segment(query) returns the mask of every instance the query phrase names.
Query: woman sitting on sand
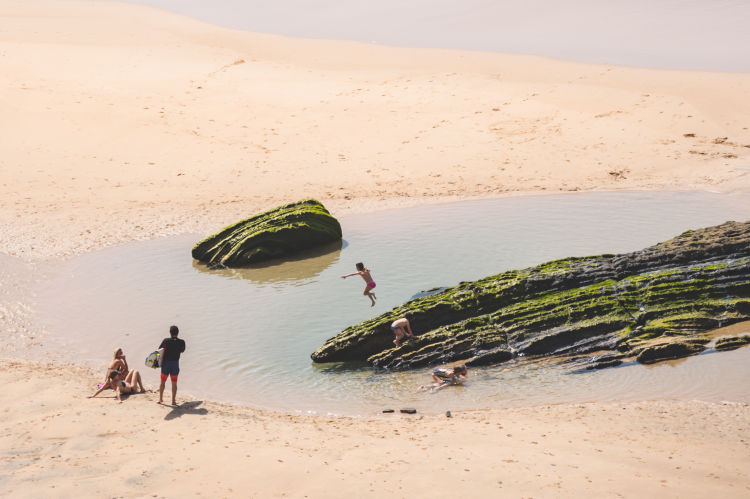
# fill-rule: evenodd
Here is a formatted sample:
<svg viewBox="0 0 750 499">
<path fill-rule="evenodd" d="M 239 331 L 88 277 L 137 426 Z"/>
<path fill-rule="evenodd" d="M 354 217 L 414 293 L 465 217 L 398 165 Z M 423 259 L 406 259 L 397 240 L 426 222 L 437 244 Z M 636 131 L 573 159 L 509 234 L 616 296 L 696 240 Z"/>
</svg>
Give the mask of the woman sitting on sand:
<svg viewBox="0 0 750 499">
<path fill-rule="evenodd" d="M 117 348 L 114 353 L 112 362 L 109 365 L 106 372 L 104 381 L 106 384 L 109 379 L 110 374 L 115 371 L 120 373 L 125 380 L 129 373 L 129 369 L 127 364 L 126 357 L 123 352 L 122 348 Z"/>
<path fill-rule="evenodd" d="M 135 393 L 137 388 L 140 387 L 140 393 L 144 393 L 146 391 L 142 383 L 140 373 L 136 370 L 129 371 L 127 378 L 123 378 L 119 371 L 115 371 L 110 372 L 107 382 L 100 387 L 96 392 L 87 398 L 93 398 L 106 389 L 110 388 L 114 390 L 116 398 L 120 404 L 122 401 L 121 394 L 128 394 Z"/>
</svg>

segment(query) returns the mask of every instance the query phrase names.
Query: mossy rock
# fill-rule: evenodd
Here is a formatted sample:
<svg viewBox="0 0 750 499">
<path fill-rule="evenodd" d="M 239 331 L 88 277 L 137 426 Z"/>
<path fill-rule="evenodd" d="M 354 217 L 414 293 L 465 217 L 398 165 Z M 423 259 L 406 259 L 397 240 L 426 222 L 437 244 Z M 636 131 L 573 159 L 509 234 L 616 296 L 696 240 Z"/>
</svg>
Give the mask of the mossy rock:
<svg viewBox="0 0 750 499">
<path fill-rule="evenodd" d="M 618 255 L 609 254 L 556 260 L 525 269 L 507 271 L 472 282 L 464 282 L 431 295 L 415 298 L 386 313 L 345 329 L 327 341 L 310 356 L 314 362 L 365 361 L 375 367 L 387 369 L 407 369 L 461 360 L 480 365 L 506 361 L 510 351 L 532 356 L 571 356 L 601 351 L 633 357 L 667 338 L 689 338 L 720 326 L 750 319 L 750 222 L 728 222 L 721 225 L 687 232 L 671 240 L 640 251 Z M 395 349 L 389 323 L 411 311 L 414 336 Z M 615 364 L 619 357 L 603 361 L 600 365 Z M 701 349 L 688 342 L 685 352 Z"/>
<path fill-rule="evenodd" d="M 466 362 L 466 366 L 473 367 L 491 365 L 503 363 L 513 358 L 514 356 L 512 352 L 506 348 L 496 348 L 494 349 L 477 353 L 472 359 Z"/>
<path fill-rule="evenodd" d="M 688 340 L 681 340 L 650 346 L 643 349 L 639 354 L 636 359 L 639 363 L 648 364 L 654 363 L 666 360 L 672 360 L 698 354 L 705 350 L 705 346 L 708 342 L 708 339 L 692 339 Z"/>
<path fill-rule="evenodd" d="M 596 370 L 619 366 L 623 361 L 621 354 L 602 354 L 604 355 L 599 355 L 592 358 L 586 367 L 587 370 Z"/>
<path fill-rule="evenodd" d="M 329 243 L 342 240 L 342 233 L 340 224 L 319 201 L 308 199 L 276 208 L 238 222 L 198 242 L 192 249 L 193 258 L 209 265 L 231 267 L 240 267 L 272 259 L 291 257 L 313 248 Z"/>
<path fill-rule="evenodd" d="M 718 338 L 715 344 L 715 349 L 721 351 L 727 351 L 736 349 L 746 345 L 750 344 L 750 334 L 741 335 L 732 337 Z"/>
</svg>

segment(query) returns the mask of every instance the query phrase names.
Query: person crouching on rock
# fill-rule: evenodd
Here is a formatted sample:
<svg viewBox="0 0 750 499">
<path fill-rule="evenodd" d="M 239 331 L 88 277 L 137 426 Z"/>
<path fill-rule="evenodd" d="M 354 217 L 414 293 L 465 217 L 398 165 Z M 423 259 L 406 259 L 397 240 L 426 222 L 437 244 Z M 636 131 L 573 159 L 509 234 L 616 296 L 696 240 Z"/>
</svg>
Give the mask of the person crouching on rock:
<svg viewBox="0 0 750 499">
<path fill-rule="evenodd" d="M 413 333 L 411 327 L 410 321 L 412 320 L 413 316 L 411 312 L 407 312 L 405 316 L 394 321 L 393 322 L 390 327 L 394 334 L 395 338 L 393 342 L 396 347 L 399 347 L 401 342 L 404 337 L 413 337 Z"/>
</svg>

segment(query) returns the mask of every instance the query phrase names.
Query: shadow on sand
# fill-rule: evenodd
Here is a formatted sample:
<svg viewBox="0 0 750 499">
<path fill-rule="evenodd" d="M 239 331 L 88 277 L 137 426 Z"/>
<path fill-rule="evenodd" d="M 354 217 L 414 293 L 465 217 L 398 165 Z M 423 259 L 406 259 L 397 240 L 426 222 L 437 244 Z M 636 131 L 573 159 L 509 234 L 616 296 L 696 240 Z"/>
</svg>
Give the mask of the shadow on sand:
<svg viewBox="0 0 750 499">
<path fill-rule="evenodd" d="M 192 415 L 204 415 L 208 414 L 207 408 L 197 407 L 203 403 L 202 401 L 189 401 L 176 406 L 172 406 L 164 405 L 167 407 L 171 407 L 172 410 L 165 416 L 164 420 L 171 420 L 187 414 Z"/>
</svg>

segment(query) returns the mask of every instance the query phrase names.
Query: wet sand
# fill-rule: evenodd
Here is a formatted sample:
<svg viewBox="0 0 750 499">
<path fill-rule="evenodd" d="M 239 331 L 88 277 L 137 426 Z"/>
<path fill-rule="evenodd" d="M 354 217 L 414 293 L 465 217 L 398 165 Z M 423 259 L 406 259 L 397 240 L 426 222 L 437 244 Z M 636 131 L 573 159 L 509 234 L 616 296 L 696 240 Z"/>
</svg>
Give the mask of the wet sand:
<svg viewBox="0 0 750 499">
<path fill-rule="evenodd" d="M 125 242 L 187 232 L 207 232 L 259 210 L 304 197 L 317 197 L 336 214 L 455 200 L 539 193 L 626 189 L 748 191 L 750 75 L 646 70 L 563 62 L 544 58 L 441 50 L 397 49 L 357 43 L 298 40 L 226 30 L 150 8 L 109 2 L 39 2 L 4 1 L 0 8 L 0 72 L 3 76 L 0 157 L 0 252 L 30 262 L 59 258 Z M 262 496 L 325 497 L 426 495 L 434 492 L 524 496 L 615 496 L 746 497 L 749 490 L 748 405 L 660 401 L 620 404 L 599 403 L 457 413 L 454 417 L 306 418 L 196 401 L 177 411 L 155 404 L 154 394 L 132 396 L 122 404 L 84 397 L 100 376 L 56 359 L 41 366 L 7 360 L 0 362 L 1 423 L 0 493 L 4 496 Z M 24 308 L 15 265 L 3 275 L 1 325 L 10 317 L 20 346 L 37 332 L 28 330 L 34 311 Z"/>
</svg>

